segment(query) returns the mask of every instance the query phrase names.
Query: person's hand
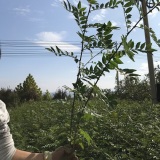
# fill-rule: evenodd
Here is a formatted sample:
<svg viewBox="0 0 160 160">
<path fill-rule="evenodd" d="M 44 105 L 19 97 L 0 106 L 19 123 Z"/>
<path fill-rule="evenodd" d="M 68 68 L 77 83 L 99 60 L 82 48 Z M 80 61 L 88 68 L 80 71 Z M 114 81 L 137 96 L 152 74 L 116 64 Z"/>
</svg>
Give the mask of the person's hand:
<svg viewBox="0 0 160 160">
<path fill-rule="evenodd" d="M 58 148 L 53 152 L 52 156 L 52 160 L 78 160 L 78 157 L 74 154 L 74 150 L 70 148 L 64 147 L 60 147 Z"/>
</svg>

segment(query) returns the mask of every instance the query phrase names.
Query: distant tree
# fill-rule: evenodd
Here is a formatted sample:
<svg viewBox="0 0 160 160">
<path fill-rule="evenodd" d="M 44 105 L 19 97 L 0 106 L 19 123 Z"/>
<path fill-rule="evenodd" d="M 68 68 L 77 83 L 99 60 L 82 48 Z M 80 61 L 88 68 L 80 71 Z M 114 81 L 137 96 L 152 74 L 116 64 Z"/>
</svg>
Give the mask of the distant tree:
<svg viewBox="0 0 160 160">
<path fill-rule="evenodd" d="M 47 89 L 43 96 L 43 100 L 44 100 L 48 101 L 52 99 L 52 97 L 49 91 Z"/>
<path fill-rule="evenodd" d="M 37 100 L 41 100 L 42 96 L 42 92 L 40 88 L 37 85 L 32 75 L 30 74 L 29 74 L 26 79 L 23 83 L 23 84 L 21 83 L 18 85 L 17 86 L 15 89 L 16 92 L 19 96 L 21 101 Z"/>
<path fill-rule="evenodd" d="M 62 89 L 60 89 L 56 90 L 56 92 L 54 94 L 53 99 L 64 99 L 68 97 L 67 91 Z"/>
<path fill-rule="evenodd" d="M 160 66 L 158 64 L 157 66 L 154 71 L 155 71 L 155 77 L 156 83 L 160 83 Z M 148 74 L 148 76 L 149 76 L 149 75 Z"/>
<path fill-rule="evenodd" d="M 116 74 L 115 80 L 117 93 L 119 93 L 119 73 L 117 69 Z"/>
<path fill-rule="evenodd" d="M 9 88 L 5 89 L 6 88 L 1 88 L 0 93 L 0 98 L 4 103 L 5 101 L 5 103 L 7 107 L 11 107 L 16 106 L 19 102 L 19 97 L 15 91 Z"/>
<path fill-rule="evenodd" d="M 145 99 L 149 99 L 151 98 L 150 95 L 150 90 L 148 78 L 143 78 L 145 79 L 141 80 L 137 77 L 134 77 L 126 76 L 123 80 L 119 81 L 119 85 L 118 89 L 116 85 L 115 90 L 115 91 L 117 95 L 118 98 L 125 99 L 137 100 L 140 101 Z"/>
</svg>

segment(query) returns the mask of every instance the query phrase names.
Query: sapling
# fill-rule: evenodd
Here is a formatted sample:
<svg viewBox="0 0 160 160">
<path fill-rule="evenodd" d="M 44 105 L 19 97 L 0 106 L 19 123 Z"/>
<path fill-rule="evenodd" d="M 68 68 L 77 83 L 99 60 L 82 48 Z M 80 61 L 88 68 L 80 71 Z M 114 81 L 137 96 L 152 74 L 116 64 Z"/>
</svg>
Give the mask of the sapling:
<svg viewBox="0 0 160 160">
<path fill-rule="evenodd" d="M 121 72 L 130 76 L 138 76 L 133 69 L 121 69 L 118 65 L 123 64 L 122 57 L 127 56 L 134 62 L 134 55 L 140 52 L 147 52 L 148 47 L 147 47 L 145 42 L 139 42 L 135 43 L 133 40 L 128 38 L 130 34 L 138 25 L 143 18 L 140 6 L 135 3 L 135 1 L 125 0 L 111 0 L 106 3 L 99 4 L 96 0 L 87 0 L 87 7 L 83 5 L 81 1 L 79 1 L 76 6 L 72 4 L 67 0 L 63 1 L 63 5 L 68 12 L 72 13 L 79 28 L 79 30 L 77 33 L 81 40 L 81 49 L 79 54 L 62 50 L 58 46 L 54 47 L 46 48 L 50 51 L 54 53 L 58 56 L 65 56 L 70 57 L 74 60 L 78 67 L 77 73 L 76 80 L 73 84 L 73 88 L 64 87 L 73 93 L 73 99 L 71 108 L 70 127 L 70 132 L 68 136 L 69 141 L 73 148 L 75 149 L 80 146 L 83 150 L 86 145 L 92 145 L 93 141 L 91 137 L 88 132 L 83 129 L 82 124 L 86 114 L 90 112 L 89 108 L 90 108 L 89 102 L 93 96 L 96 98 L 100 98 L 108 107 L 111 105 L 109 100 L 102 90 L 98 87 L 98 83 L 101 77 L 105 75 L 106 72 L 110 72 L 112 70 L 117 70 Z M 126 33 L 121 35 L 121 40 L 119 43 L 112 38 L 114 34 L 122 28 L 115 25 L 114 26 L 110 20 L 104 23 L 99 22 L 95 23 L 91 22 L 90 19 L 91 15 L 96 11 L 104 9 L 108 10 L 111 9 L 116 9 L 122 7 L 124 14 L 124 20 L 126 24 Z M 136 7 L 140 15 L 139 19 L 136 24 L 132 27 L 132 9 Z M 91 56 L 87 60 L 83 61 L 83 58 L 86 54 Z M 153 36 L 158 44 L 158 41 L 152 29 L 151 31 Z M 149 48 L 153 51 L 155 51 L 152 47 L 152 43 Z M 144 29 L 144 25 L 141 25 L 140 28 Z M 91 116 L 95 116 L 92 113 Z M 99 56 L 101 58 L 99 61 Z"/>
</svg>

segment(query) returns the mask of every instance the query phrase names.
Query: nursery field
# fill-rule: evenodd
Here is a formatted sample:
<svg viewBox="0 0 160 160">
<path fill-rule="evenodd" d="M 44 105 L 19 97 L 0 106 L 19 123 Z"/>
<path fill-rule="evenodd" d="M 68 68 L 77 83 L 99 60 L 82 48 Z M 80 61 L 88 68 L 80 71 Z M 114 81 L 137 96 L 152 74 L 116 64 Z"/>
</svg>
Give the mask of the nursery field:
<svg viewBox="0 0 160 160">
<path fill-rule="evenodd" d="M 160 159 L 160 105 L 152 105 L 150 102 L 146 101 L 139 103 L 131 101 L 118 101 L 118 105 L 114 108 L 110 108 L 97 100 L 91 100 L 80 123 L 80 129 L 79 142 L 77 139 L 77 154 L 81 160 L 116 160 L 120 159 L 127 160 L 131 159 L 136 160 L 143 160 Z M 54 101 L 28 102 L 14 108 L 13 107 L 9 109 L 11 120 L 10 125 L 16 147 L 20 149 L 39 152 L 47 150 L 51 151 L 60 146 L 70 144 L 70 130 L 71 108 L 70 102 L 60 101 Z"/>
</svg>

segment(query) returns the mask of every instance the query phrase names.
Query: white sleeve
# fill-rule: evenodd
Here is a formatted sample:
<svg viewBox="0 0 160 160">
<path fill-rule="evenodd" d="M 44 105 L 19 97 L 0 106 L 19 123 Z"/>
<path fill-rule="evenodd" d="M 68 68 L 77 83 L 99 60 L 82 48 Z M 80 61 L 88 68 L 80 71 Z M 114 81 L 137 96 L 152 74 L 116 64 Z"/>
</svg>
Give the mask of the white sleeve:
<svg viewBox="0 0 160 160">
<path fill-rule="evenodd" d="M 16 148 L 15 148 L 13 139 L 11 133 L 10 135 L 10 130 L 8 124 L 6 123 L 8 123 L 10 119 L 8 111 L 7 111 L 5 103 L 0 100 L 0 160 L 12 160 L 12 158 L 16 151 Z"/>
</svg>

